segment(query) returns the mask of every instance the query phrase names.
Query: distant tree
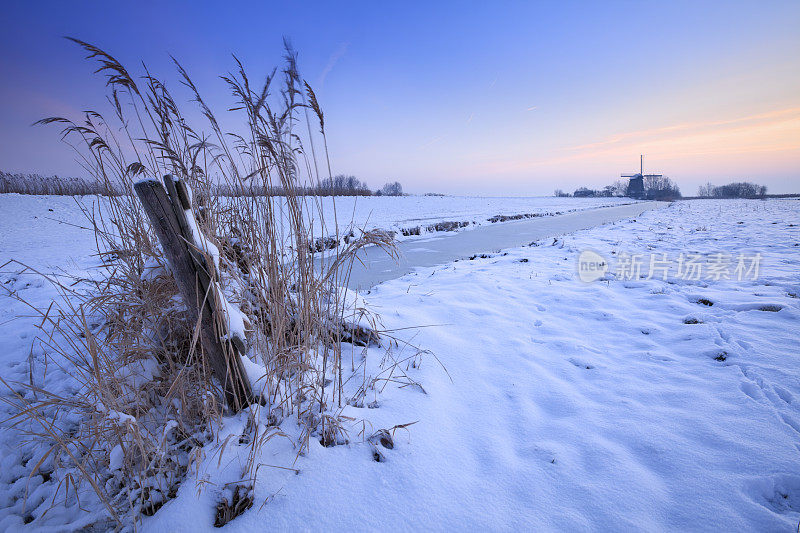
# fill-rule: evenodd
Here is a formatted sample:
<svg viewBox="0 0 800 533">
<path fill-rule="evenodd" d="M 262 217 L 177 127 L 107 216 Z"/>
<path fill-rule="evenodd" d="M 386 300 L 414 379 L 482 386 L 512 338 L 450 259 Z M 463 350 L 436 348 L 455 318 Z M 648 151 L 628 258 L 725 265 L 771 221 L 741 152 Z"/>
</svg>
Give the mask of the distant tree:
<svg viewBox="0 0 800 533">
<path fill-rule="evenodd" d="M 395 182 L 386 183 L 379 192 L 383 195 L 388 196 L 402 196 L 403 194 L 402 186 L 399 182 L 395 181 Z"/>
<path fill-rule="evenodd" d="M 339 174 L 335 176 L 323 179 L 318 188 L 319 192 L 324 195 L 370 195 L 371 192 L 367 184 L 362 182 L 354 176 L 350 175 Z"/>
<path fill-rule="evenodd" d="M 574 198 L 575 197 L 593 197 L 597 195 L 597 191 L 584 187 L 582 187 L 578 189 L 573 193 Z"/>
<path fill-rule="evenodd" d="M 763 198 L 766 194 L 767 190 L 766 186 L 759 185 L 748 182 L 735 182 L 729 184 L 713 188 L 713 192 L 712 196 L 716 198 Z"/>
<path fill-rule="evenodd" d="M 714 193 L 715 186 L 708 181 L 705 185 L 701 185 L 698 189 L 698 197 L 713 197 Z"/>
<path fill-rule="evenodd" d="M 611 197 L 615 195 L 615 185 L 607 185 L 601 191 L 600 190 L 598 195 L 604 197 Z"/>
<path fill-rule="evenodd" d="M 559 197 L 569 197 L 571 196 L 570 193 L 564 192 L 564 191 L 560 189 L 556 189 L 554 192 L 554 196 Z"/>
<path fill-rule="evenodd" d="M 620 180 L 615 181 L 613 185 L 612 184 L 613 190 L 613 196 L 618 197 L 623 197 L 626 195 L 628 184 L 627 180 Z"/>
<path fill-rule="evenodd" d="M 717 198 L 763 198 L 767 192 L 767 187 L 753 183 L 747 182 L 735 182 L 720 186 L 715 186 L 709 182 L 699 187 L 698 192 L 698 196 L 702 197 Z"/>
<path fill-rule="evenodd" d="M 681 194 L 677 185 L 669 178 L 665 176 L 651 176 L 644 176 L 644 184 L 645 198 L 649 200 L 670 200 L 680 198 Z"/>
</svg>

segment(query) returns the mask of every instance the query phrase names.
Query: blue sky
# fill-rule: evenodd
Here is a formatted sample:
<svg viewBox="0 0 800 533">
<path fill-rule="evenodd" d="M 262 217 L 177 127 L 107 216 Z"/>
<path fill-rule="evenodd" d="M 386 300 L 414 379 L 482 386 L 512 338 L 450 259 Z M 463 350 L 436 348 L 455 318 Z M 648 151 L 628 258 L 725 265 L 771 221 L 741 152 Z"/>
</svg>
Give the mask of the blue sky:
<svg viewBox="0 0 800 533">
<path fill-rule="evenodd" d="M 800 2 L 569 2 L 316 3 L 90 2 L 5 2 L 0 19 L 0 170 L 80 175 L 70 148 L 60 145 L 55 131 L 29 126 L 41 116 L 70 115 L 102 104 L 103 86 L 77 48 L 60 37 L 68 34 L 99 45 L 131 66 L 142 60 L 158 75 L 172 77 L 169 53 L 180 59 L 215 108 L 224 110 L 231 100 L 219 76 L 232 68 L 231 53 L 236 53 L 253 73 L 266 73 L 280 61 L 282 36 L 289 37 L 300 54 L 301 73 L 315 88 L 325 111 L 334 171 L 354 174 L 375 188 L 390 180 L 401 180 L 407 191 L 479 194 L 540 195 L 584 185 L 599 187 L 638 167 L 638 153 L 644 153 L 646 170 L 664 172 L 678 182 L 685 194 L 693 194 L 700 183 L 748 179 L 767 184 L 772 192 L 800 191 Z"/>
</svg>

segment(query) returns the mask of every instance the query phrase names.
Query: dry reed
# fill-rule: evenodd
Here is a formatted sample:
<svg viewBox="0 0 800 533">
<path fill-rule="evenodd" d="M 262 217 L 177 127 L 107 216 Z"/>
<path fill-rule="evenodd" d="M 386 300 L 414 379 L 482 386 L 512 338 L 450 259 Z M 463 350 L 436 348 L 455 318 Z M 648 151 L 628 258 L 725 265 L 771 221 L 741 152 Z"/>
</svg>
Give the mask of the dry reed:
<svg viewBox="0 0 800 533">
<path fill-rule="evenodd" d="M 193 205 L 202 232 L 220 253 L 216 280 L 226 298 L 240 308 L 247 320 L 248 358 L 259 365 L 262 375 L 254 382 L 263 420 L 250 411 L 243 442 L 249 442 L 249 457 L 242 477 L 251 488 L 258 469 L 255 460 L 260 446 L 281 433 L 279 424 L 292 419 L 303 428 L 297 451 L 303 453 L 312 437 L 327 446 L 348 441 L 338 414 L 344 404 L 360 401 L 379 381 L 414 383 L 399 367 L 416 364 L 421 352 L 400 358 L 387 353 L 387 375 L 364 379 L 355 396 L 344 394 L 345 384 L 358 369 L 352 359 L 345 369 L 341 342 L 366 345 L 377 342 L 374 319 L 363 309 L 351 308 L 343 290 L 359 248 L 377 245 L 395 254 L 391 236 L 379 230 L 348 235 L 344 245 L 322 256 L 313 242 L 327 234 L 341 242 L 338 220 L 327 228 L 318 196 L 303 196 L 331 176 L 323 114 L 313 90 L 298 75 L 295 52 L 286 44 L 285 67 L 255 88 L 239 60 L 234 73 L 222 77 L 235 97 L 234 111 L 242 116 L 245 134 L 225 132 L 186 71 L 175 61 L 181 82 L 205 117 L 208 136 L 189 124 L 166 85 L 148 72 L 136 79 L 113 56 L 86 42 L 73 39 L 98 65 L 97 72 L 106 77 L 111 114 L 88 110 L 79 121 L 61 117 L 44 118 L 40 123 L 60 126 L 77 150 L 84 168 L 110 197 L 84 211 L 97 240 L 97 252 L 106 261 L 91 280 L 69 280 L 62 276 L 48 278 L 60 292 L 60 299 L 47 310 L 39 310 L 42 325 L 39 340 L 48 355 L 45 364 L 57 366 L 76 381 L 73 396 L 40 387 L 32 366 L 29 384 L 6 383 L 15 413 L 9 421 L 19 430 L 51 446 L 31 475 L 44 468 L 69 489 L 91 488 L 107 510 L 107 518 L 122 525 L 127 518 L 153 514 L 174 495 L 181 482 L 214 442 L 220 455 L 227 442 L 217 442 L 217 432 L 226 413 L 219 385 L 204 364 L 196 324 L 189 323 L 158 243 L 134 194 L 113 194 L 130 190 L 134 181 L 171 174 L 183 178 L 193 190 Z M 230 505 L 243 510 L 253 501 L 250 489 L 234 489 Z M 232 517 L 224 504 L 216 518 L 223 523 Z M 253 190 L 284 192 L 280 197 L 254 195 Z M 323 235 L 313 235 L 315 217 Z M 214 188 L 232 193 L 221 199 Z"/>
</svg>

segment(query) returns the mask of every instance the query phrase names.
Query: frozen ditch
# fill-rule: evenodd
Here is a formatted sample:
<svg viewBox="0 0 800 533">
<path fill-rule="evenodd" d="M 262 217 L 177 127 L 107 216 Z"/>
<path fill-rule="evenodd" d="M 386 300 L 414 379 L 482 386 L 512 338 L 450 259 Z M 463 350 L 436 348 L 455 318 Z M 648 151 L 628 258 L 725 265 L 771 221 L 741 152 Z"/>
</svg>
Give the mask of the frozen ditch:
<svg viewBox="0 0 800 533">
<path fill-rule="evenodd" d="M 347 287 L 351 289 L 364 290 L 382 282 L 400 277 L 422 267 L 429 267 L 447 263 L 466 256 L 496 250 L 521 246 L 540 239 L 561 235 L 637 216 L 646 211 L 665 205 L 662 201 L 632 204 L 584 210 L 557 216 L 532 218 L 477 227 L 470 231 L 454 233 L 444 233 L 425 238 L 398 242 L 399 261 L 391 258 L 382 250 L 376 247 L 365 248 L 357 255 L 361 261 L 354 263 Z M 326 259 L 319 258 L 320 263 Z"/>
</svg>

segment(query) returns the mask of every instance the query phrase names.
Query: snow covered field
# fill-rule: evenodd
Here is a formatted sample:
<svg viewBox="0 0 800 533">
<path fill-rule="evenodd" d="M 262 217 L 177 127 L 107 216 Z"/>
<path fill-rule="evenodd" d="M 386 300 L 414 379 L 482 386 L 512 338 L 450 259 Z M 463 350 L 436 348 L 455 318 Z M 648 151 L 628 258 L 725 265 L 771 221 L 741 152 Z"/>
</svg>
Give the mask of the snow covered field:
<svg viewBox="0 0 800 533">
<path fill-rule="evenodd" d="M 376 227 L 397 232 L 397 239 L 403 239 L 402 229 L 420 226 L 424 234 L 427 226 L 439 222 L 470 222 L 470 226 L 488 224 L 487 219 L 499 215 L 511 215 L 528 214 L 545 215 L 636 202 L 629 198 L 612 198 L 500 197 L 408 196 L 404 197 L 326 197 L 322 199 L 326 224 L 333 220 L 334 204 L 339 224 L 344 228 L 352 223 L 353 227 L 364 229 Z M 319 234 L 318 225 L 314 232 Z"/>
<path fill-rule="evenodd" d="M 486 220 L 497 215 L 539 214 L 574 211 L 635 202 L 629 198 L 566 198 L 544 197 L 522 198 L 500 198 L 407 196 L 403 197 L 325 197 L 321 199 L 326 235 L 334 234 L 334 217 L 339 224 L 341 236 L 351 227 L 362 229 L 379 228 L 395 232 L 398 240 L 406 238 L 401 229 L 421 226 L 421 233 L 425 234 L 427 225 L 447 221 L 471 222 L 467 228 L 491 223 Z M 47 263 L 60 266 L 70 259 L 88 255 L 94 243 L 92 233 L 79 231 L 67 224 L 85 224 L 84 218 L 73 197 L 5 194 L 0 197 L 0 264 L 12 258 L 34 265 Z M 305 208 L 316 236 L 323 234 L 318 210 L 309 199 Z M 81 202 L 88 207 L 105 201 L 92 196 L 82 197 Z M 30 226 L 36 230 L 29 232 L 18 231 L 19 226 Z M 52 242 L 57 234 L 62 245 L 54 249 Z"/>
<path fill-rule="evenodd" d="M 502 252 L 428 268 L 382 284 L 362 296 L 399 340 L 388 357 L 409 362 L 400 366 L 417 385 L 404 387 L 386 380 L 361 403 L 344 407 L 342 414 L 353 418 L 348 445 L 327 448 L 312 440 L 308 454 L 296 460 L 291 439 L 273 438 L 262 448 L 255 506 L 225 527 L 229 531 L 287 530 L 703 530 L 794 531 L 800 516 L 800 200 L 740 201 L 681 201 L 628 220 Z M 83 223 L 69 198 L 0 196 L 0 264 L 13 257 L 39 268 L 62 267 L 76 272 L 96 264 L 92 236 L 62 222 Z M 56 488 L 40 475 L 28 482 L 32 455 L 13 432 L 3 429 L 0 438 L 0 530 L 18 529 L 31 517 L 31 526 L 59 531 L 92 523 L 97 517 L 58 507 L 41 516 Z M 213 531 L 214 503 L 243 458 L 234 446 L 208 451 L 197 472 L 164 507 L 140 524 L 144 531 Z M 428 196 L 389 214 L 358 208 L 359 217 L 401 227 L 412 220 L 443 220 L 590 207 L 585 199 L 521 199 L 514 205 L 507 199 L 476 199 L 472 202 Z M 4 292 L 0 296 L 0 374 L 6 381 L 27 381 L 35 316 Z M 44 309 L 55 294 L 45 282 L 3 267 L 0 283 Z M 577 269 L 590 249 L 609 264 L 594 282 L 581 281 Z M 362 441 L 376 430 L 414 423 L 395 430 L 392 450 Z M 242 417 L 227 419 L 221 436 L 241 433 Z M 289 418 L 279 428 L 291 438 L 299 431 Z M 362 365 L 357 371 L 379 376 L 379 366 Z M 383 198 L 385 210 L 407 198 Z M 363 348 L 352 348 L 354 367 L 361 360 Z M 384 349 L 368 348 L 375 360 L 385 356 Z M 96 513 L 88 496 L 83 504 Z"/>
</svg>

